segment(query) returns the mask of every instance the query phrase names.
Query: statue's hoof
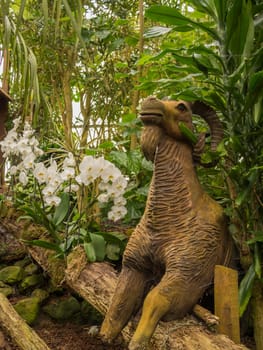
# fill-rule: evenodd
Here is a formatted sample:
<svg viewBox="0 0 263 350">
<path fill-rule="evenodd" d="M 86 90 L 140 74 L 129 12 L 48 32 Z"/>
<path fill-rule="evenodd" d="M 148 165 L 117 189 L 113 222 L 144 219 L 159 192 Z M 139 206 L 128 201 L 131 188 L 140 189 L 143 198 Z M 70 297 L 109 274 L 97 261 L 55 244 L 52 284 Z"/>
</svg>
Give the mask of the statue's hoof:
<svg viewBox="0 0 263 350">
<path fill-rule="evenodd" d="M 104 344 L 110 344 L 111 342 L 110 336 L 109 338 L 105 333 L 100 332 L 99 335 L 99 336 L 101 340 Z"/>
</svg>

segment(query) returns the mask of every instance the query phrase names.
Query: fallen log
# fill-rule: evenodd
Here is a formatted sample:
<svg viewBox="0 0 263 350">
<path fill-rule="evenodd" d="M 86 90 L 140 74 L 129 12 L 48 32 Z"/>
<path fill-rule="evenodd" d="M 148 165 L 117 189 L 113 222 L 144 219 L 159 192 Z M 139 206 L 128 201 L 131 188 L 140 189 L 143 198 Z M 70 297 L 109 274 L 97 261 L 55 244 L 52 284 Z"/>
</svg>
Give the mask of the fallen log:
<svg viewBox="0 0 263 350">
<path fill-rule="evenodd" d="M 11 337 L 14 342 L 18 345 L 20 349 L 25 350 L 50 350 L 46 343 L 41 339 L 33 329 L 26 324 L 26 323 L 18 314 L 14 309 L 11 304 L 5 296 L 0 292 L 0 324 Z"/>
<path fill-rule="evenodd" d="M 156 330 L 149 348 L 153 350 L 156 349 L 177 350 L 181 349 L 190 350 L 226 350 L 236 350 L 247 349 L 245 346 L 236 344 L 227 337 L 221 334 L 217 334 L 209 329 L 201 322 L 191 315 L 179 321 L 161 322 Z M 105 314 L 114 291 L 117 281 L 117 274 L 112 266 L 106 263 L 95 263 L 91 264 L 87 263 L 84 251 L 80 246 L 69 255 L 68 264 L 65 274 L 66 283 L 79 294 L 103 314 Z M 134 330 L 136 323 L 136 318 L 126 326 L 122 333 L 125 342 L 129 342 Z"/>
</svg>

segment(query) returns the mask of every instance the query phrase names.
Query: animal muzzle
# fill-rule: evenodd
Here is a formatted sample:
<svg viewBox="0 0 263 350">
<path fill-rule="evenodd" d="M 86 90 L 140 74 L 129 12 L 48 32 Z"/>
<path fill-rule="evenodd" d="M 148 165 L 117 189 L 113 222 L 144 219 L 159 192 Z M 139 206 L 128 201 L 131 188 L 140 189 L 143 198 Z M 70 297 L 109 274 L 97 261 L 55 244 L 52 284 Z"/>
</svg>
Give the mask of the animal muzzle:
<svg viewBox="0 0 263 350">
<path fill-rule="evenodd" d="M 141 111 L 139 112 L 140 116 L 140 118 L 144 124 L 160 124 L 162 121 L 165 111 L 164 106 L 160 100 L 152 96 L 150 96 L 143 101 L 141 107 Z"/>
</svg>

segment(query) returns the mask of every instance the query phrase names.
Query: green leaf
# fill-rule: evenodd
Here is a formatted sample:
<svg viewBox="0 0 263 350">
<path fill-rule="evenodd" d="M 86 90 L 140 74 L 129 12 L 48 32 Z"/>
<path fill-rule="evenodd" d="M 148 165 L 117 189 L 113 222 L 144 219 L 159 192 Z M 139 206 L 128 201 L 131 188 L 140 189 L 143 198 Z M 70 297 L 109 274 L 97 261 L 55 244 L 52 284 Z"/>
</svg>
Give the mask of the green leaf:
<svg viewBox="0 0 263 350">
<path fill-rule="evenodd" d="M 224 99 L 223 101 L 223 96 L 214 91 L 213 91 L 206 97 L 211 100 L 212 100 L 212 105 L 216 107 L 217 110 L 224 111 L 226 108 L 226 103 Z"/>
<path fill-rule="evenodd" d="M 68 213 L 70 205 L 70 200 L 69 193 L 64 192 L 61 196 L 61 201 L 60 203 L 57 207 L 53 216 L 52 221 L 55 226 L 57 226 L 63 222 L 63 221 L 66 217 Z"/>
<path fill-rule="evenodd" d="M 83 244 L 85 252 L 89 262 L 95 262 L 96 260 L 96 255 L 94 247 L 92 243 L 93 242 L 84 242 L 84 244 Z"/>
<path fill-rule="evenodd" d="M 182 133 L 192 144 L 196 144 L 198 140 L 198 137 L 194 134 L 192 130 L 191 130 L 186 126 L 184 122 L 179 122 L 178 124 L 179 128 Z"/>
<path fill-rule="evenodd" d="M 227 1 L 225 0 L 214 0 L 214 4 L 216 9 L 217 16 L 220 28 L 224 28 L 225 23 L 225 19 L 227 7 Z"/>
<path fill-rule="evenodd" d="M 234 0 L 231 4 L 231 6 L 229 6 L 226 19 L 226 46 L 227 48 L 230 44 L 230 42 L 235 31 L 239 26 L 239 18 L 241 14 L 242 10 L 242 6 L 243 0 Z"/>
<path fill-rule="evenodd" d="M 254 23 L 252 10 L 252 6 L 251 1 L 247 1 L 245 11 L 248 18 L 248 25 L 245 42 L 244 48 L 242 53 L 243 57 L 243 59 L 248 59 L 246 58 L 250 57 L 253 46 L 254 40 Z"/>
<path fill-rule="evenodd" d="M 243 59 L 250 56 L 251 49 L 253 44 L 254 32 L 254 25 L 252 11 L 251 1 L 241 0 L 235 0 L 232 5 L 229 9 L 226 22 L 226 47 L 232 54 L 238 64 L 242 62 Z"/>
<path fill-rule="evenodd" d="M 157 37 L 168 33 L 173 29 L 171 28 L 163 27 L 159 26 L 155 26 L 151 28 L 150 28 L 145 31 L 144 36 L 146 38 L 150 38 Z"/>
<path fill-rule="evenodd" d="M 112 244 L 119 247 L 120 252 L 121 254 L 124 250 L 126 245 L 127 240 L 128 240 L 127 236 L 121 233 L 117 232 L 100 232 L 100 233 L 104 238 L 107 244 L 106 247 L 106 256 L 107 254 L 107 248 L 108 244 Z"/>
<path fill-rule="evenodd" d="M 127 113 L 128 114 L 124 114 L 122 117 L 122 123 L 124 124 L 133 122 L 137 117 L 138 116 L 134 113 Z"/>
<path fill-rule="evenodd" d="M 127 168 L 128 159 L 127 158 L 127 154 L 125 152 L 117 151 L 112 151 L 109 156 L 111 161 L 112 161 L 118 165 L 116 166 Z"/>
<path fill-rule="evenodd" d="M 262 108 L 262 103 L 263 99 L 261 99 L 263 98 L 259 99 L 257 103 L 255 103 L 254 108 L 254 120 L 256 124 L 258 124 L 262 116 L 263 111 Z"/>
<path fill-rule="evenodd" d="M 263 70 L 262 70 L 255 73 L 250 76 L 248 88 L 250 96 L 258 95 L 262 93 L 263 85 Z"/>
<path fill-rule="evenodd" d="M 101 149 L 112 149 L 114 146 L 113 142 L 109 141 L 104 141 L 106 142 L 101 143 L 98 148 Z"/>
<path fill-rule="evenodd" d="M 121 255 L 120 253 L 121 251 L 120 252 L 120 248 L 119 246 L 115 244 L 109 243 L 108 245 L 107 243 L 106 252 L 107 258 L 111 260 L 115 261 L 119 260 Z"/>
<path fill-rule="evenodd" d="M 261 231 L 257 231 L 259 232 L 253 232 L 253 238 L 247 241 L 248 244 L 253 244 L 257 242 L 263 242 L 263 232 Z"/>
<path fill-rule="evenodd" d="M 58 244 L 57 244 L 50 242 L 42 240 L 23 240 L 24 243 L 28 245 L 31 245 L 40 247 L 51 250 L 56 251 L 58 253 L 63 253 L 63 251 Z"/>
<path fill-rule="evenodd" d="M 255 277 L 255 273 L 254 264 L 252 264 L 245 275 L 240 284 L 239 291 L 239 303 L 240 307 L 239 309 L 240 317 L 241 317 L 246 309 L 252 294 L 253 282 L 254 284 Z"/>
<path fill-rule="evenodd" d="M 255 272 L 258 278 L 260 279 L 261 277 L 261 262 L 262 264 L 261 257 L 261 251 L 259 245 L 259 243 L 255 243 L 254 248 L 254 266 Z"/>
<path fill-rule="evenodd" d="M 158 5 L 154 5 L 147 9 L 145 13 L 145 16 L 153 20 L 164 23 L 170 25 L 183 25 L 191 23 L 191 21 L 186 17 L 181 14 L 176 8 L 172 7 Z"/>
<path fill-rule="evenodd" d="M 251 169 L 250 175 L 249 176 L 242 189 L 236 199 L 235 202 L 236 205 L 239 206 L 246 200 L 251 193 L 254 186 L 254 185 L 258 179 L 258 171 L 255 169 Z"/>
<path fill-rule="evenodd" d="M 215 19 L 216 21 L 216 16 L 215 11 L 216 9 L 214 5 L 215 0 L 190 0 L 190 1 L 195 7 L 198 11 L 205 13 L 209 15 Z M 226 0 L 220 0 L 219 1 L 223 2 Z"/>
<path fill-rule="evenodd" d="M 216 31 L 214 30 L 207 24 L 196 22 L 186 17 L 180 13 L 177 9 L 173 7 L 155 5 L 146 10 L 145 15 L 147 17 L 155 21 L 164 23 L 170 25 L 177 26 L 181 26 L 188 25 L 202 30 L 207 33 L 214 39 L 218 40 L 220 39 Z"/>
<path fill-rule="evenodd" d="M 104 239 L 101 235 L 93 233 L 89 233 L 92 244 L 93 245 L 96 257 L 96 261 L 103 261 L 105 257 L 106 253 L 106 243 Z"/>
<path fill-rule="evenodd" d="M 194 54 L 193 57 L 193 61 L 197 68 L 203 73 L 207 76 L 208 76 L 208 70 L 207 66 L 202 63 L 202 59 L 200 58 L 203 56 L 197 55 Z"/>
</svg>

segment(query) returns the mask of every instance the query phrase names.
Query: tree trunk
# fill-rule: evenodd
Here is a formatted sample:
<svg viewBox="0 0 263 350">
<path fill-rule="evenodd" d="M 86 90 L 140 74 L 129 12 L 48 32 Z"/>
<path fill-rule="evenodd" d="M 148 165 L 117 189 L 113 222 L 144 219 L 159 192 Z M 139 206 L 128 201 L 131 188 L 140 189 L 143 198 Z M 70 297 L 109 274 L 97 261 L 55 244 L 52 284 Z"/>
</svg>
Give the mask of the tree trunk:
<svg viewBox="0 0 263 350">
<path fill-rule="evenodd" d="M 18 345 L 20 349 L 25 350 L 51 350 L 46 344 L 37 334 L 33 329 L 29 327 L 23 319 L 19 316 L 10 303 L 6 297 L 0 292 L 0 324 L 12 338 L 13 341 Z"/>
</svg>

